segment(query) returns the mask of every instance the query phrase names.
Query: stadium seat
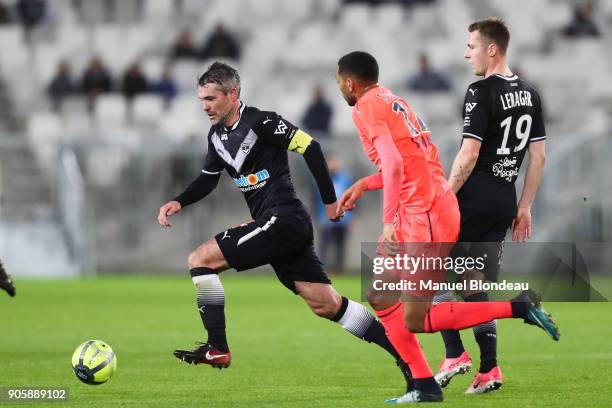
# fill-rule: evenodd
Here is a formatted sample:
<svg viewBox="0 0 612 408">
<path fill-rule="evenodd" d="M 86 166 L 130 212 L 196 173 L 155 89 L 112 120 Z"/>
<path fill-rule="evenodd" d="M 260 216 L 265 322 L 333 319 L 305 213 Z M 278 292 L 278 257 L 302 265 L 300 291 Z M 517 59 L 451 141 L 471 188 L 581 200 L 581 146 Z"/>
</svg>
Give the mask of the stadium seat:
<svg viewBox="0 0 612 408">
<path fill-rule="evenodd" d="M 92 186 L 99 187 L 111 187 L 119 183 L 121 170 L 129 163 L 130 155 L 130 150 L 118 143 L 114 145 L 100 145 L 88 150 L 85 160 L 85 173 L 88 180 Z M 119 140 L 122 138 L 129 141 L 129 135 L 125 134 L 119 135 L 115 135 L 110 139 Z"/>
<path fill-rule="evenodd" d="M 344 7 L 340 16 L 340 25 L 342 30 L 357 31 L 363 30 L 364 27 L 373 28 L 372 14 L 373 14 L 372 8 L 365 4 L 358 4 L 350 4 Z"/>
<path fill-rule="evenodd" d="M 326 19 L 330 21 L 338 14 L 342 6 L 342 0 L 314 0 L 313 7 L 313 16 L 320 18 Z"/>
<path fill-rule="evenodd" d="M 28 62 L 28 49 L 25 45 L 22 27 L 16 25 L 5 25 L 0 27 L 0 44 L 2 44 L 2 53 L 0 57 L 0 66 L 4 72 L 10 72 L 24 67 Z"/>
<path fill-rule="evenodd" d="M 125 98 L 119 94 L 106 94 L 98 96 L 96 101 L 94 115 L 97 124 L 103 128 L 112 128 L 123 125 L 125 123 L 127 114 L 127 104 Z"/>
<path fill-rule="evenodd" d="M 194 92 L 178 95 L 173 101 L 170 110 L 162 115 L 159 122 L 159 129 L 162 134 L 172 140 L 179 142 L 183 141 L 193 134 L 198 135 L 205 136 L 210 128 L 210 124 L 204 113 L 201 110 L 201 106 Z"/>
<path fill-rule="evenodd" d="M 157 123 L 163 112 L 164 108 L 164 102 L 162 97 L 155 95 L 138 95 L 133 102 L 133 120 L 136 125 L 151 127 L 157 127 Z"/>
<path fill-rule="evenodd" d="M 54 42 L 62 55 L 74 57 L 75 54 L 89 52 L 90 40 L 91 38 L 89 34 L 83 26 L 74 24 L 61 24 L 56 31 L 56 40 Z"/>
<path fill-rule="evenodd" d="M 137 22 L 139 17 L 138 12 L 138 4 L 140 0 L 122 0 L 115 2 L 114 13 L 113 19 L 121 24 Z"/>
<path fill-rule="evenodd" d="M 242 1 L 238 0 L 217 0 L 215 1 L 211 1 L 207 7 L 206 12 L 201 14 L 202 19 L 200 25 L 209 28 L 211 32 L 217 24 L 221 23 L 228 29 L 233 31 L 237 30 L 241 30 L 247 27 L 255 28 L 254 26 L 257 20 L 251 19 L 249 15 L 244 13 L 244 5 Z"/>
<path fill-rule="evenodd" d="M 197 62 L 185 60 L 178 60 L 173 67 L 173 75 L 177 83 L 177 86 L 181 92 L 190 92 L 192 93 L 196 91 L 197 79 L 201 73 L 202 67 L 207 65 L 197 63 Z"/>
<path fill-rule="evenodd" d="M 46 172 L 54 172 L 55 159 L 59 143 L 62 141 L 65 133 L 62 121 L 59 115 L 51 112 L 38 112 L 29 116 L 26 126 L 28 138 L 41 167 Z"/>
<path fill-rule="evenodd" d="M 78 3 L 80 4 L 82 21 L 86 25 L 93 25 L 98 24 L 106 20 L 107 15 L 106 10 L 106 2 L 97 0 L 82 0 Z"/>
<path fill-rule="evenodd" d="M 334 46 L 334 42 L 330 40 L 332 33 L 330 25 L 320 22 L 313 22 L 304 25 L 302 29 L 297 34 L 293 42 L 289 44 L 288 50 L 281 54 L 284 62 L 287 66 L 301 70 L 308 69 L 316 69 L 320 67 L 332 66 L 338 57 Z M 304 50 L 317 50 L 317 52 L 304 52 Z M 321 44 L 327 45 L 321 48 Z"/>
<path fill-rule="evenodd" d="M 51 43 L 44 43 L 36 44 L 33 48 L 34 64 L 33 68 L 37 79 L 41 87 L 46 87 L 53 77 L 57 70 L 57 64 L 67 56 L 62 53 L 61 48 L 57 46 L 55 42 Z M 74 78 L 75 71 L 71 71 Z"/>
<path fill-rule="evenodd" d="M 167 63 L 167 59 L 163 57 L 147 57 L 141 61 L 141 67 L 144 75 L 151 81 L 157 81 L 161 77 L 164 67 Z"/>
<path fill-rule="evenodd" d="M 55 0 L 49 4 L 49 15 L 51 15 L 54 22 L 60 25 L 73 24 L 77 24 L 77 19 L 76 10 L 72 6 L 72 0 Z"/>
<path fill-rule="evenodd" d="M 284 51 L 289 49 L 286 29 L 280 25 L 274 24 L 269 25 L 264 26 L 252 33 L 252 35 L 249 40 L 249 46 L 243 51 L 242 61 L 243 65 L 249 67 L 252 75 L 259 76 L 263 79 L 269 76 L 272 69 L 278 66 L 278 62 Z"/>
<path fill-rule="evenodd" d="M 143 17 L 147 20 L 160 21 L 168 21 L 174 12 L 174 0 L 143 0 Z"/>
<path fill-rule="evenodd" d="M 121 76 L 127 65 L 133 62 L 138 51 L 133 49 L 130 45 L 128 31 L 125 27 L 114 24 L 106 24 L 94 27 L 92 34 L 92 49 L 95 54 L 100 56 L 105 65 L 110 69 L 114 76 Z"/>
<path fill-rule="evenodd" d="M 385 3 L 378 6 L 374 11 L 374 20 L 377 21 L 377 24 L 383 27 L 386 31 L 391 32 L 401 25 L 406 23 L 404 16 L 404 10 L 400 4 L 394 3 Z"/>
</svg>

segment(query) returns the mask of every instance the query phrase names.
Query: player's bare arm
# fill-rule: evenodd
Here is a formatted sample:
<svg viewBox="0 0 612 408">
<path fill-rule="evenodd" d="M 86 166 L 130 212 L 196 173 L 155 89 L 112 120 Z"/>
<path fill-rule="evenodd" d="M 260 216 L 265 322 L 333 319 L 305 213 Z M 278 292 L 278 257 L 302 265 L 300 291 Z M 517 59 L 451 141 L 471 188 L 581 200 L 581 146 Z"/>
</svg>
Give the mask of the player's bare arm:
<svg viewBox="0 0 612 408">
<path fill-rule="evenodd" d="M 452 188 L 453 192 L 457 193 L 467 180 L 473 171 L 480 153 L 481 142 L 474 139 L 464 138 L 461 148 L 454 161 L 448 181 Z"/>
<path fill-rule="evenodd" d="M 546 155 L 545 152 L 545 140 L 530 143 L 529 148 L 529 162 L 525 176 L 524 186 L 518 206 L 517 215 L 513 223 L 512 230 L 512 237 L 515 242 L 524 242 L 530 239 L 532 234 L 531 223 L 531 207 L 536 195 L 540 183 L 544 168 Z"/>
</svg>

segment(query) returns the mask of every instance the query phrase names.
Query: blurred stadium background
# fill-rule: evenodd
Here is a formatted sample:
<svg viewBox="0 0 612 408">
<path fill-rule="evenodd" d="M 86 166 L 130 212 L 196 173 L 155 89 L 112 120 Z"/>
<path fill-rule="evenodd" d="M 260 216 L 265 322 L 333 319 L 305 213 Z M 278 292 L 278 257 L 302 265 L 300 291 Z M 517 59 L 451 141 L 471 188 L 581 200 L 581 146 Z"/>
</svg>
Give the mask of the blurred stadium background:
<svg viewBox="0 0 612 408">
<path fill-rule="evenodd" d="M 186 258 L 191 249 L 225 227 L 250 219 L 241 194 L 225 176 L 214 194 L 177 217 L 172 231 L 162 230 L 155 221 L 159 206 L 178 193 L 198 174 L 205 148 L 204 139 L 210 126 L 195 95 L 196 77 L 215 59 L 227 60 L 238 68 L 243 80 L 243 101 L 260 109 L 276 110 L 291 122 L 304 126 L 304 114 L 318 86 L 332 111 L 328 131 L 312 131 L 322 142 L 327 155 L 336 157 L 356 178 L 373 171 L 358 143 L 348 108 L 337 90 L 334 75 L 337 58 L 350 50 L 361 49 L 376 55 L 381 67 L 381 83 L 405 98 L 431 128 L 447 170 L 460 143 L 462 99 L 468 84 L 476 80 L 463 59 L 468 24 L 475 19 L 497 14 L 507 20 L 512 34 L 509 57 L 512 67 L 539 89 L 546 109 L 548 164 L 534 210 L 535 241 L 609 240 L 612 227 L 611 128 L 612 120 L 611 41 L 612 1 L 593 1 L 591 17 L 599 32 L 570 32 L 567 27 L 573 22 L 575 7 L 589 8 L 587 3 L 567 0 L 508 1 L 500 0 L 365 1 L 315 0 L 72 0 L 26 1 L 32 20 L 27 20 L 18 0 L 1 0 L 4 18 L 0 31 L 0 257 L 15 277 L 46 277 L 118 272 L 185 272 Z M 374 239 L 380 227 L 379 196 L 372 194 L 366 197 L 351 222 L 347 245 L 346 269 L 359 269 L 360 242 Z M 197 51 L 221 23 L 240 49 L 218 58 L 210 50 L 187 56 L 173 51 L 176 38 L 189 31 Z M 131 92 L 125 88 L 124 72 L 137 62 L 150 87 L 167 68 L 177 93 Z M 85 94 L 81 87 L 83 72 L 96 55 L 111 73 L 111 91 Z M 433 92 L 417 91 L 410 80 L 418 73 L 420 55 L 427 54 L 431 67 L 450 82 L 449 88 Z M 299 156 L 291 158 L 298 194 L 310 207 L 317 206 L 311 178 Z M 48 90 L 60 62 L 68 64 L 73 88 L 54 99 Z"/>
</svg>

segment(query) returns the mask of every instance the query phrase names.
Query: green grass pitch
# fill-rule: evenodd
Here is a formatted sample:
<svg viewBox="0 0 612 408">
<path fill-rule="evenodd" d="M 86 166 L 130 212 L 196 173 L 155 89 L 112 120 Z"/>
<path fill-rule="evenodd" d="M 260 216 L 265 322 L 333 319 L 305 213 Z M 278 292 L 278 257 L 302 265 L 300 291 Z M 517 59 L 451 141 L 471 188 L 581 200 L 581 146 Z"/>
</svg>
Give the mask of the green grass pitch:
<svg viewBox="0 0 612 408">
<path fill-rule="evenodd" d="M 51 281 L 17 281 L 17 297 L 12 299 L 0 292 L 0 387 L 69 387 L 69 401 L 64 403 L 27 403 L 37 406 L 130 407 L 382 407 L 384 399 L 400 395 L 403 390 L 401 374 L 385 352 L 348 334 L 335 324 L 312 315 L 300 298 L 290 293 L 271 275 L 257 276 L 229 272 L 223 279 L 226 288 L 228 333 L 233 359 L 232 366 L 222 372 L 206 366 L 191 366 L 179 363 L 172 355 L 173 348 L 191 346 L 195 340 L 206 340 L 195 306 L 194 289 L 189 277 L 113 277 Z M 517 321 L 499 322 L 499 359 L 506 381 L 499 392 L 479 396 L 462 394 L 471 379 L 471 374 L 454 379 L 445 392 L 445 405 L 455 407 L 492 407 L 581 406 L 612 407 L 610 372 L 612 364 L 612 303 L 556 303 L 547 305 L 561 326 L 562 340 L 556 344 L 540 330 Z M 80 383 L 71 372 L 70 358 L 73 351 L 82 341 L 101 338 L 114 348 L 118 359 L 117 373 L 106 385 L 91 386 Z M 443 354 L 440 334 L 419 335 L 432 368 L 436 369 Z M 333 279 L 337 289 L 353 299 L 359 296 L 359 282 L 356 277 Z M 463 331 L 464 344 L 473 357 L 479 357 L 471 331 Z"/>
</svg>

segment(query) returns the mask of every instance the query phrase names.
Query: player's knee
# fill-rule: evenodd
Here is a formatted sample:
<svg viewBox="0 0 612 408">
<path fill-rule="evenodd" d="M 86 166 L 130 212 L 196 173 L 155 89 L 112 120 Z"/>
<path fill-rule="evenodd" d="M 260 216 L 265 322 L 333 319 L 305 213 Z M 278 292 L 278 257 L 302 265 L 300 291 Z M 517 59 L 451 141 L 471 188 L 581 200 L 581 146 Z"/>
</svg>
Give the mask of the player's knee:
<svg viewBox="0 0 612 408">
<path fill-rule="evenodd" d="M 188 265 L 190 269 L 200 267 L 212 268 L 216 268 L 215 261 L 212 250 L 207 243 L 199 247 L 190 254 L 188 258 Z"/>
<path fill-rule="evenodd" d="M 191 252 L 191 253 L 188 258 L 188 265 L 190 269 L 196 268 L 199 267 L 205 267 L 205 257 L 200 248 L 199 248 Z"/>
</svg>

